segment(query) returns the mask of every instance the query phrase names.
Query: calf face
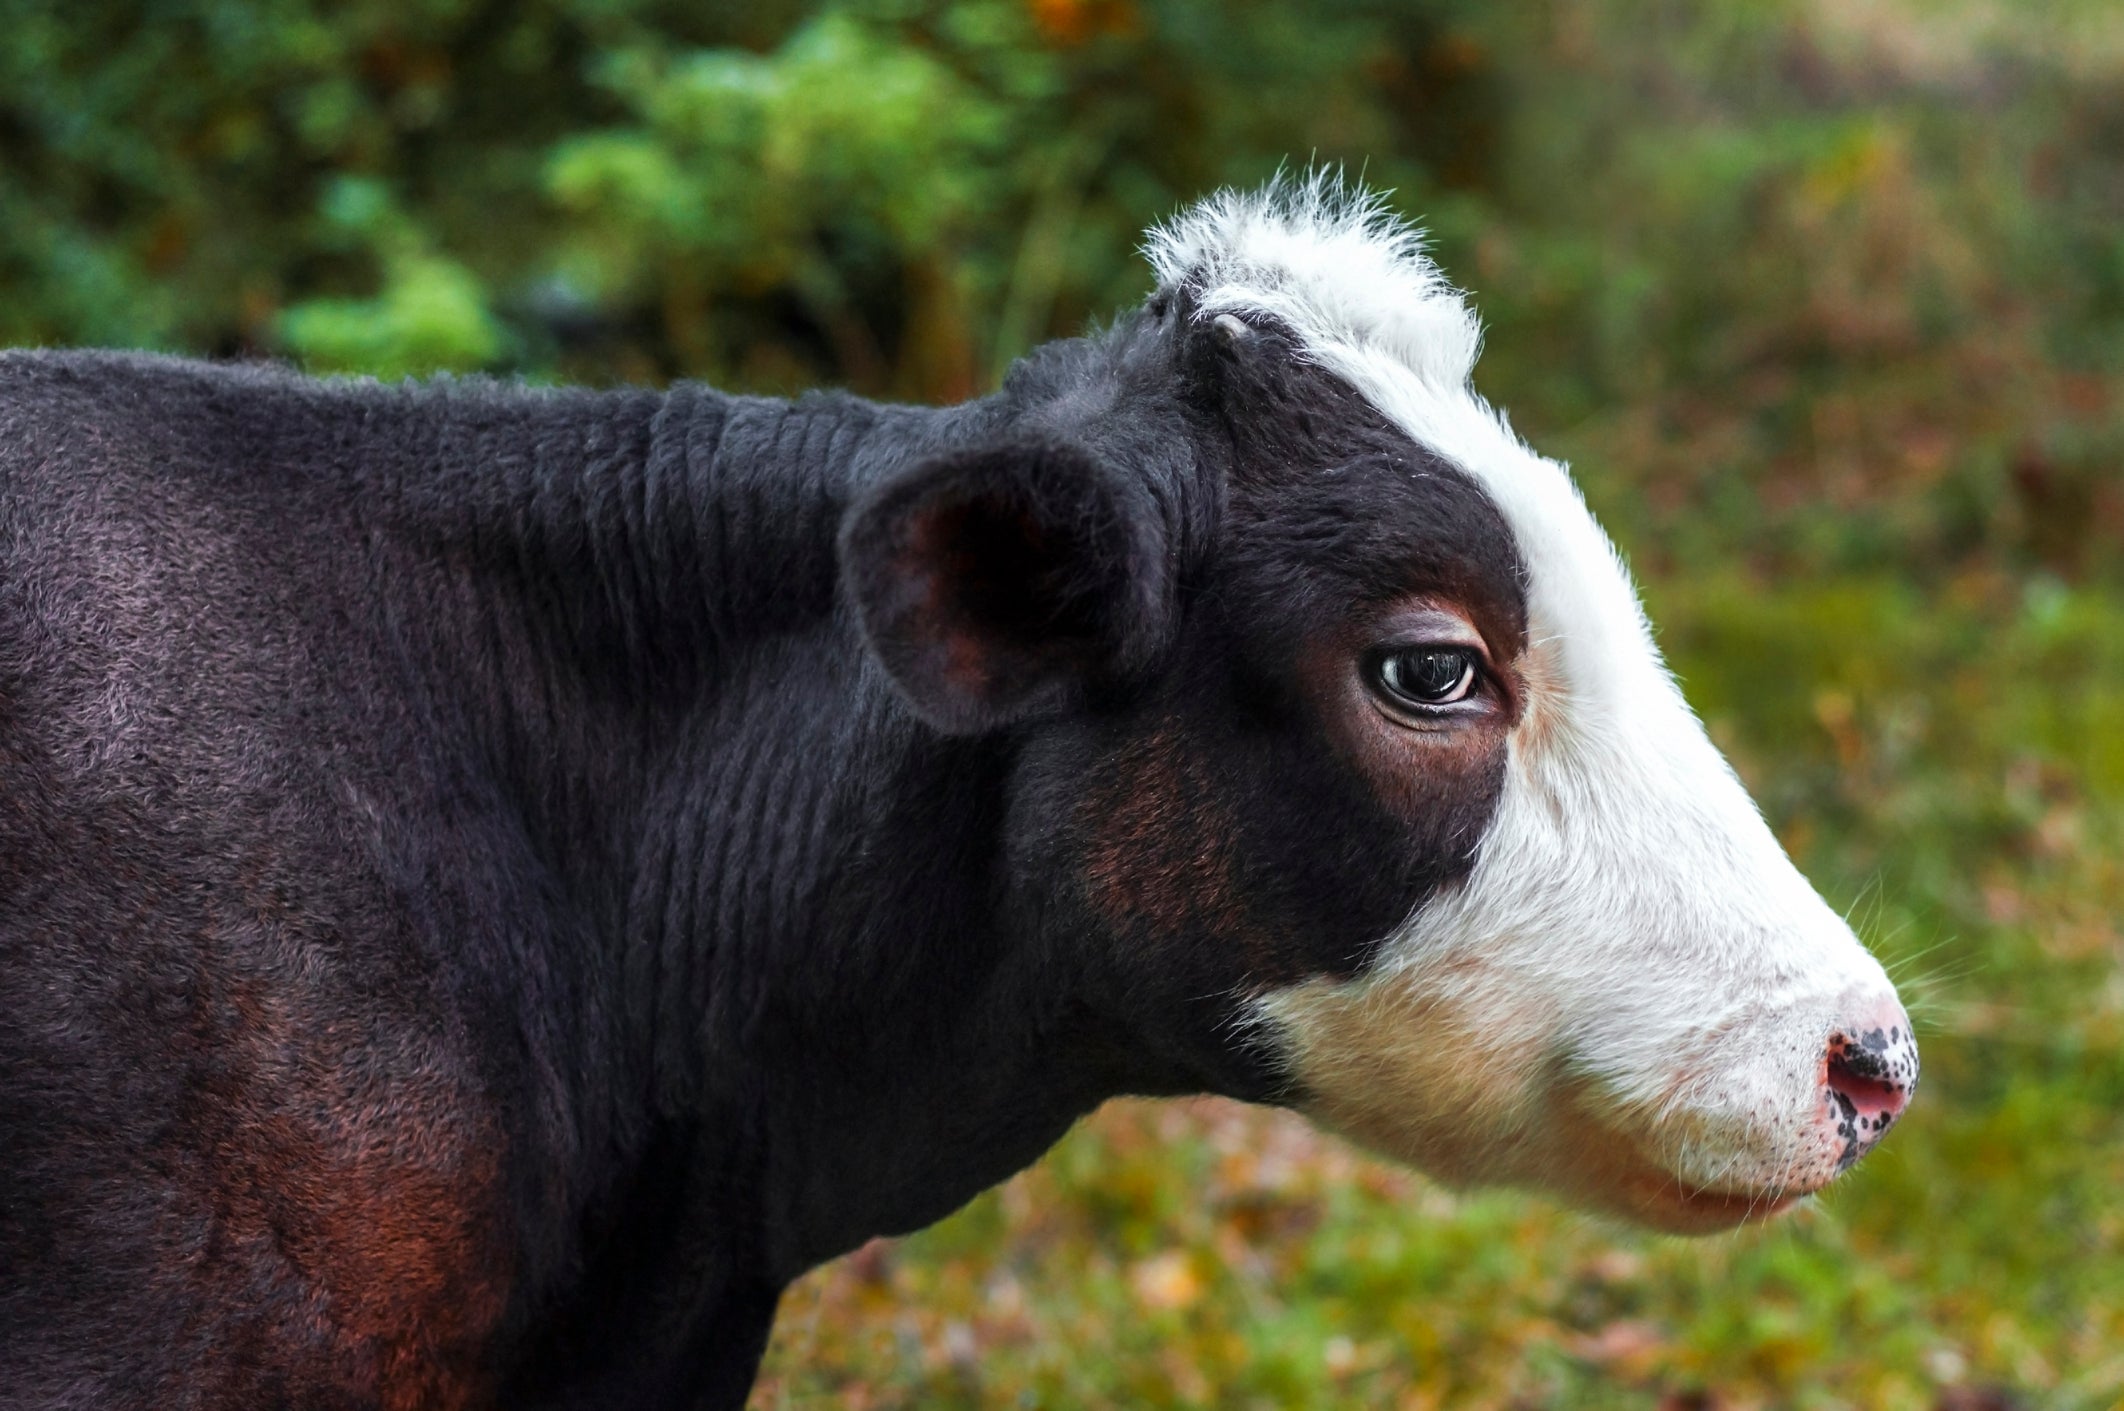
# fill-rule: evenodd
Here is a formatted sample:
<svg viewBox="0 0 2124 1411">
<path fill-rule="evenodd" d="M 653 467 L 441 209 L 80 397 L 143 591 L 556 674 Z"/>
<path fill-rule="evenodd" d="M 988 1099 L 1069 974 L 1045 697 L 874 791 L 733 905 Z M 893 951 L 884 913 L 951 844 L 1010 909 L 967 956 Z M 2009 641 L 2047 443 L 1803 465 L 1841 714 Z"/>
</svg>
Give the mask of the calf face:
<svg viewBox="0 0 2124 1411">
<path fill-rule="evenodd" d="M 1198 1087 L 1289 1102 L 1351 1137 L 1457 1183 L 1524 1183 L 1668 1229 L 1715 1229 L 1817 1190 L 1869 1148 L 1902 1111 L 1918 1068 L 1909 1023 L 1880 967 L 1791 865 L 1664 670 L 1627 574 L 1562 467 L 1529 451 L 1468 387 L 1478 329 L 1408 232 L 1370 203 L 1318 183 L 1208 202 L 1152 237 L 1158 291 L 1104 338 L 1047 349 L 1012 377 L 981 448 L 910 466 L 854 508 L 842 540 L 850 594 L 876 656 L 920 716 L 949 733 L 990 733 L 1014 743 L 1006 883 L 1026 929 L 1072 957 L 1080 1007 L 1127 1052 L 1121 1083 L 1152 1090 Z"/>
</svg>

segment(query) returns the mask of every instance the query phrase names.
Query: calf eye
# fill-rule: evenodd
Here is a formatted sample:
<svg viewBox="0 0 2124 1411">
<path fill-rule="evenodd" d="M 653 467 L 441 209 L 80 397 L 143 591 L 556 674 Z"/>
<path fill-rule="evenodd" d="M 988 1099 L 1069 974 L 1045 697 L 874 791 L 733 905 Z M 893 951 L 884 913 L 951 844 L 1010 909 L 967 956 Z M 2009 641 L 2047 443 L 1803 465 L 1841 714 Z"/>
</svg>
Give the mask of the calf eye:
<svg viewBox="0 0 2124 1411">
<path fill-rule="evenodd" d="M 1394 707 L 1425 711 L 1459 702 L 1473 691 L 1478 675 L 1475 652 L 1459 647 L 1422 646 L 1385 651 L 1374 657 L 1369 674 L 1373 686 Z"/>
</svg>

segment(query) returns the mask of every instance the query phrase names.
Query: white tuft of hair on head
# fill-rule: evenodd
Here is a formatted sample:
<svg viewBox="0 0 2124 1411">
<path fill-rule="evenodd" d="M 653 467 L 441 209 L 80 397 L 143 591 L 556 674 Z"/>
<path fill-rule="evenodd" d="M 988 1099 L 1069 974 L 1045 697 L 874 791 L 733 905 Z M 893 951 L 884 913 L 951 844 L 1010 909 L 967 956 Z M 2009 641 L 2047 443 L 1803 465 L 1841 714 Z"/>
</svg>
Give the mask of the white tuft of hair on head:
<svg viewBox="0 0 2124 1411">
<path fill-rule="evenodd" d="M 1314 338 L 1375 347 L 1395 357 L 1413 374 L 1443 390 L 1465 389 L 1480 351 L 1481 327 L 1462 296 L 1427 255 L 1422 231 L 1391 210 L 1385 194 L 1355 186 L 1332 169 L 1317 168 L 1298 176 L 1282 175 L 1257 191 L 1223 190 L 1150 231 L 1143 250 L 1162 287 L 1188 287 L 1202 320 L 1225 314 L 1265 313 Z"/>
</svg>

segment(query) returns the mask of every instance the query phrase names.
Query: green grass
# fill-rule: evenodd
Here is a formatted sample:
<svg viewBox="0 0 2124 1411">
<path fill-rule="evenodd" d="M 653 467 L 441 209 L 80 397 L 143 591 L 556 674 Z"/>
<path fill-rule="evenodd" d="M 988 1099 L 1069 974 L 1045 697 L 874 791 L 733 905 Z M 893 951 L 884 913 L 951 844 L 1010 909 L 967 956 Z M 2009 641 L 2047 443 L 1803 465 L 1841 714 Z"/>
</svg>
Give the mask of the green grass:
<svg viewBox="0 0 2124 1411">
<path fill-rule="evenodd" d="M 2124 869 L 2124 600 L 2097 590 L 1979 575 L 1918 591 L 1883 576 L 1765 584 L 1739 573 L 1655 584 L 1648 597 L 1678 672 L 1797 859 L 1897 973 L 1922 1030 L 1926 1077 L 1912 1114 L 1878 1153 L 1815 1205 L 1772 1225 L 1696 1242 L 1637 1234 L 1518 1194 L 1453 1195 L 1316 1133 L 1297 1118 L 1217 1102 L 1111 1104 L 1027 1173 L 920 1236 L 876 1245 L 803 1281 L 787 1301 L 754 1407 L 1190 1406 L 1601 1407 L 2112 1408 L 2124 1403 Z"/>
</svg>

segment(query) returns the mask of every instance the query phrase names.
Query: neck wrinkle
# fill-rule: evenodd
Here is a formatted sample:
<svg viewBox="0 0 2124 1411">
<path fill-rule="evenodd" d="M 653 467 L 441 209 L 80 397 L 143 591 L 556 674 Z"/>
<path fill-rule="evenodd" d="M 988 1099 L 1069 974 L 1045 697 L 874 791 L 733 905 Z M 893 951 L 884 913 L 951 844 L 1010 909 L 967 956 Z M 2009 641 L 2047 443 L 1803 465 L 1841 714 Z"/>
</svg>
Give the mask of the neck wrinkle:
<svg viewBox="0 0 2124 1411">
<path fill-rule="evenodd" d="M 392 518 L 414 553 L 463 570 L 478 592 L 509 600 L 545 638 L 541 646 L 556 666 L 582 671 L 620 671 L 624 685 L 641 686 L 631 673 L 669 671 L 690 655 L 719 652 L 829 613 L 835 600 L 837 524 L 857 486 L 903 460 L 951 412 L 875 405 L 835 394 L 811 394 L 796 401 L 727 395 L 697 384 L 678 384 L 666 392 L 503 389 L 484 384 L 435 384 L 416 393 L 418 432 L 430 448 L 398 486 Z"/>
</svg>

